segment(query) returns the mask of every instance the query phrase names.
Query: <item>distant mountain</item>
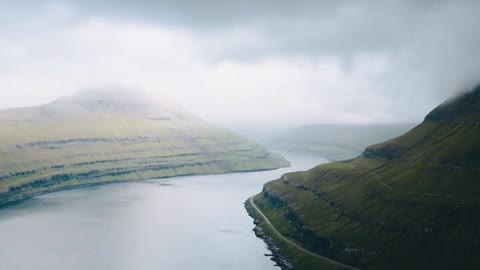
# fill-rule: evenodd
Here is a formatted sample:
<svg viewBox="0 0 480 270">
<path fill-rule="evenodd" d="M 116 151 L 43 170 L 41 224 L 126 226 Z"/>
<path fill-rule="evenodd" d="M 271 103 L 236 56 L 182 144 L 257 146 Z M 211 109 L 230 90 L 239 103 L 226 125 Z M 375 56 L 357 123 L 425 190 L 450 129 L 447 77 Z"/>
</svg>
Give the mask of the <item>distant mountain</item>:
<svg viewBox="0 0 480 270">
<path fill-rule="evenodd" d="M 211 174 L 242 171 L 265 170 L 288 166 L 288 162 L 279 156 L 270 153 L 264 148 L 230 131 L 212 125 L 194 116 L 171 102 L 155 103 L 148 98 L 131 91 L 84 91 L 72 96 L 61 98 L 49 104 L 35 107 L 0 110 L 0 205 L 24 199 L 39 194 L 62 189 L 108 182 L 113 182 L 197 174 Z"/>
<path fill-rule="evenodd" d="M 344 264 L 338 264 L 300 250 L 279 237 L 251 205 L 247 204 L 249 211 L 261 222 L 258 230 L 263 229 L 263 237 L 281 249 L 277 259 L 281 262 L 287 259 L 284 268 L 290 264 L 295 269 L 377 269 L 477 269 L 480 263 L 480 86 L 473 91 L 441 105 L 430 113 L 420 125 L 402 136 L 367 148 L 360 157 L 350 161 L 321 165 L 309 171 L 287 174 L 280 179 L 266 184 L 262 193 L 254 198 L 254 202 L 269 219 L 279 232 L 313 253 Z"/>
<path fill-rule="evenodd" d="M 291 128 L 281 133 L 266 141 L 270 147 L 286 151 L 299 152 L 319 155 L 332 161 L 346 160 L 360 155 L 366 147 L 374 143 L 398 136 L 410 130 L 418 124 L 411 123 L 393 123 L 391 124 L 372 124 L 368 125 L 344 124 L 340 125 L 318 124 L 308 125 Z"/>
</svg>

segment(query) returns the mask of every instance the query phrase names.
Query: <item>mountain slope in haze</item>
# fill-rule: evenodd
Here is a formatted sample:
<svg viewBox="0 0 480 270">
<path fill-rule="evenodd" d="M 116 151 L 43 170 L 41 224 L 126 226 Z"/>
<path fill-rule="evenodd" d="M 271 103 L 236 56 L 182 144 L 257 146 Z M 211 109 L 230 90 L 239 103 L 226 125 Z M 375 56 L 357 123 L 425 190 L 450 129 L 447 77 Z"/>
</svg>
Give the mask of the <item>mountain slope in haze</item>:
<svg viewBox="0 0 480 270">
<path fill-rule="evenodd" d="M 288 166 L 288 162 L 276 155 L 270 153 L 264 148 L 232 132 L 215 126 L 199 119 L 177 106 L 167 103 L 156 105 L 147 98 L 128 91 L 105 91 L 83 91 L 73 96 L 61 98 L 47 105 L 35 107 L 0 110 L 0 205 L 30 197 L 34 195 L 61 189 L 107 182 L 156 178 L 196 174 L 210 174 L 243 171 L 265 170 Z"/>
<path fill-rule="evenodd" d="M 337 125 L 319 124 L 302 126 L 291 128 L 279 134 L 268 140 L 268 145 L 273 148 L 280 149 L 286 151 L 298 152 L 319 155 L 331 161 L 336 161 L 349 159 L 360 155 L 365 148 L 370 145 L 379 141 L 383 141 L 393 137 L 398 136 L 410 130 L 418 124 L 410 123 L 394 123 L 390 124 L 360 125 L 348 124 Z"/>
<path fill-rule="evenodd" d="M 362 155 L 353 160 L 322 165 L 305 172 L 286 174 L 280 179 L 266 184 L 262 193 L 254 197 L 254 202 L 282 234 L 311 251 L 342 263 L 362 269 L 476 269 L 480 264 L 480 86 L 473 91 L 443 104 L 428 114 L 423 123 L 404 135 L 367 148 Z M 247 207 L 252 215 L 256 217 L 268 240 L 280 248 L 281 252 L 296 269 L 348 269 L 308 255 L 278 238 L 265 221 L 247 203 Z"/>
</svg>

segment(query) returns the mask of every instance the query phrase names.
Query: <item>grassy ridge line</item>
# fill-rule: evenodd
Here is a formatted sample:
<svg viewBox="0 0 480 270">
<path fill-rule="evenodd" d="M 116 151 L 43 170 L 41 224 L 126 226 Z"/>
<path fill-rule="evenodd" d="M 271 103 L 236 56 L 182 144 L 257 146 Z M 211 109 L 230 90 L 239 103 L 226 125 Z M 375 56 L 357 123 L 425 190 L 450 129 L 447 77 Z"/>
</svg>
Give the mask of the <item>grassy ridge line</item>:
<svg viewBox="0 0 480 270">
<path fill-rule="evenodd" d="M 116 92 L 106 93 L 89 92 L 58 100 L 50 104 L 27 108 L 0 110 L 0 204 L 23 199 L 55 190 L 100 183 L 149 179 L 198 174 L 212 174 L 275 169 L 290 165 L 286 160 L 255 143 L 229 130 L 218 127 L 175 108 L 158 104 L 150 104 L 148 100 L 136 98 L 136 93 L 129 93 L 119 99 Z"/>
<path fill-rule="evenodd" d="M 265 215 L 256 205 L 253 200 L 255 196 L 253 196 L 248 199 L 248 202 L 253 208 L 260 216 L 277 236 L 283 241 L 294 247 L 302 252 L 321 260 L 323 260 L 333 265 L 341 267 L 342 269 L 359 270 L 361 269 L 357 268 L 356 268 L 352 266 L 348 265 L 342 263 L 331 259 L 308 250 L 300 245 L 289 239 L 279 232 L 271 222 Z"/>
<path fill-rule="evenodd" d="M 425 118 L 424 122 L 402 136 L 368 147 L 361 156 L 348 161 L 324 164 L 305 172 L 290 173 L 265 185 L 261 196 L 255 197 L 255 203 L 282 234 L 312 251 L 363 269 L 399 269 L 477 269 L 480 264 L 480 218 L 479 214 L 480 203 L 480 86 L 472 92 L 440 106 Z M 288 258 L 295 269 L 304 270 L 331 269 L 311 260 L 311 255 L 301 252 L 294 253 L 279 245 L 284 253 L 294 254 Z M 265 230 L 272 235 L 277 235 L 273 230 Z"/>
<path fill-rule="evenodd" d="M 362 169 L 353 165 L 349 164 L 349 167 L 353 170 L 357 170 L 365 172 L 365 173 L 373 175 L 378 181 L 380 184 L 389 189 L 406 194 L 413 196 L 437 197 L 440 197 L 446 199 L 468 200 L 472 198 L 464 198 L 466 197 L 448 195 L 436 193 L 418 192 L 415 191 L 402 189 L 394 187 L 385 182 L 382 177 L 379 173 L 369 169 Z M 284 178 L 289 178 L 286 176 L 284 176 Z M 347 164 L 349 163 L 344 163 Z"/>
<path fill-rule="evenodd" d="M 5 178 L 0 181 L 0 204 L 26 199 L 38 194 L 43 194 L 47 192 L 63 189 L 65 185 L 82 186 L 86 183 L 90 184 L 93 180 L 96 183 L 126 181 L 189 175 L 198 174 L 196 175 L 215 174 L 233 172 L 244 172 L 275 169 L 284 166 L 289 166 L 286 161 L 274 154 L 246 156 L 241 153 L 237 154 L 231 150 L 231 152 L 208 154 L 202 154 L 193 158 L 179 159 L 175 156 L 159 163 L 148 158 L 141 158 L 134 155 L 130 156 L 133 162 L 115 162 L 107 164 L 89 164 L 78 166 L 74 168 L 59 166 L 45 170 L 41 170 Z"/>
<path fill-rule="evenodd" d="M 105 177 L 110 178 L 109 176 L 104 176 L 104 178 L 92 178 L 87 182 L 78 183 L 79 179 L 73 178 L 70 180 L 54 183 L 46 189 L 43 187 L 29 194 L 24 193 L 20 194 L 14 194 L 15 198 L 5 201 L 5 197 L 1 198 L 3 194 L 0 194 L 0 208 L 13 204 L 38 196 L 60 191 L 88 187 L 104 185 L 116 183 L 123 183 L 149 180 L 156 179 L 163 179 L 196 175 L 218 175 L 232 173 L 251 172 L 271 170 L 271 168 L 267 168 L 263 169 L 254 169 L 248 170 L 242 169 L 229 171 L 207 172 L 196 171 L 179 173 L 177 172 L 173 173 L 165 172 L 156 176 L 147 173 L 153 171 L 138 171 L 127 173 L 126 176 L 133 177 L 124 179 L 120 176 L 115 176 L 115 179 L 104 180 Z"/>
</svg>

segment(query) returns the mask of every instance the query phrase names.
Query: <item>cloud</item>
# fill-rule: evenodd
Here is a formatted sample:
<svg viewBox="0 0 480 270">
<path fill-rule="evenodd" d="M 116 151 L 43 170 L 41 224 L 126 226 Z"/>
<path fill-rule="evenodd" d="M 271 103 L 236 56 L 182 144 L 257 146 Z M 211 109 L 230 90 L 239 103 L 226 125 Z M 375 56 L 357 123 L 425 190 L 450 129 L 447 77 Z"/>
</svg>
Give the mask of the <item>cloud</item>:
<svg viewBox="0 0 480 270">
<path fill-rule="evenodd" d="M 20 0 L 13 4 L 0 3 L 2 18 L 0 42 L 0 83 L 0 107 L 41 103 L 78 89 L 106 85 L 129 85 L 151 93 L 166 92 L 203 117 L 224 125 L 290 125 L 317 122 L 366 122 L 418 121 L 433 107 L 445 99 L 479 82 L 480 58 L 475 57 L 480 41 L 480 22 L 476 19 L 480 6 L 478 1 L 204 1 L 89 1 L 61 0 L 38 3 L 29 8 L 30 1 Z"/>
</svg>

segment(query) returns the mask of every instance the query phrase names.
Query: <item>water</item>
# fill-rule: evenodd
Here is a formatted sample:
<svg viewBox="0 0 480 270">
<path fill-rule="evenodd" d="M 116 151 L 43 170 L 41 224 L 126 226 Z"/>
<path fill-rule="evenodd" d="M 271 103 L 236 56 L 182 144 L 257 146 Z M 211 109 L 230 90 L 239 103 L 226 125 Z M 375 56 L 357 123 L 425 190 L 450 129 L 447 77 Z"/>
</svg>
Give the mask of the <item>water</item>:
<svg viewBox="0 0 480 270">
<path fill-rule="evenodd" d="M 222 270 L 237 269 L 262 270 L 279 269 L 265 254 L 269 253 L 264 243 L 252 233 L 253 222 L 244 209 L 243 203 L 248 197 L 259 192 L 265 182 L 279 178 L 283 173 L 310 168 L 326 161 L 318 157 L 286 153 L 281 153 L 292 163 L 292 167 L 273 171 L 204 176 L 195 176 L 107 185 L 57 192 L 37 197 L 0 210 L 0 269 L 24 270 L 104 270 L 108 269 L 123 270 L 178 270 L 189 269 Z"/>
</svg>

